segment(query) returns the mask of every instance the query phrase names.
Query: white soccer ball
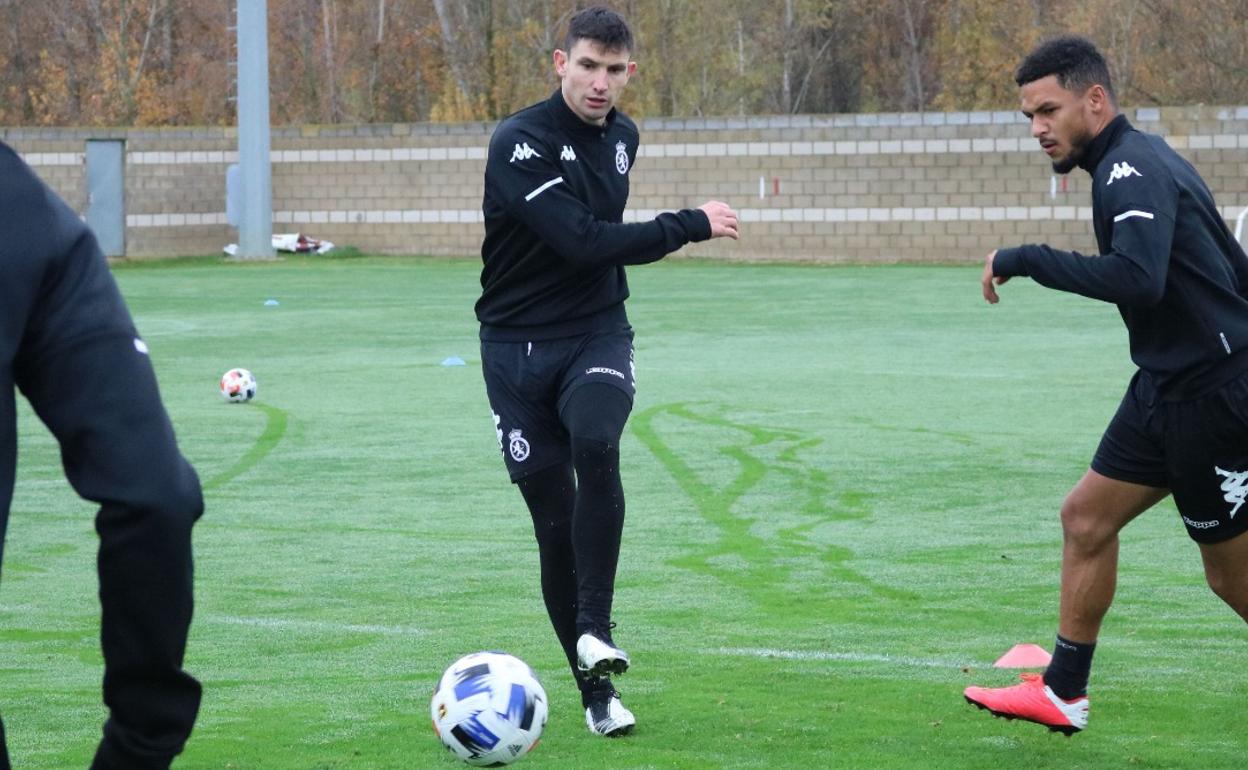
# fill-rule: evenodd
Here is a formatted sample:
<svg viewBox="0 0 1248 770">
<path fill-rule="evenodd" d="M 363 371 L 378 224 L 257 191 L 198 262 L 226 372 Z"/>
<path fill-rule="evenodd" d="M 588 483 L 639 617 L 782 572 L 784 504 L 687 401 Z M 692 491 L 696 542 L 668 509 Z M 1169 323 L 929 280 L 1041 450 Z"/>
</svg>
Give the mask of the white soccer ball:
<svg viewBox="0 0 1248 770">
<path fill-rule="evenodd" d="M 473 766 L 500 766 L 513 763 L 525 755 L 537 744 L 547 720 L 548 704 L 545 692 L 531 668 L 518 658 L 504 653 L 486 651 L 464 656 L 447 668 L 437 684 L 431 703 L 431 715 L 434 729 L 444 746 L 457 757 Z"/>
<path fill-rule="evenodd" d="M 241 368 L 232 368 L 221 377 L 219 387 L 221 394 L 228 402 L 241 403 L 249 401 L 256 395 L 257 387 L 257 380 L 249 370 Z"/>
</svg>

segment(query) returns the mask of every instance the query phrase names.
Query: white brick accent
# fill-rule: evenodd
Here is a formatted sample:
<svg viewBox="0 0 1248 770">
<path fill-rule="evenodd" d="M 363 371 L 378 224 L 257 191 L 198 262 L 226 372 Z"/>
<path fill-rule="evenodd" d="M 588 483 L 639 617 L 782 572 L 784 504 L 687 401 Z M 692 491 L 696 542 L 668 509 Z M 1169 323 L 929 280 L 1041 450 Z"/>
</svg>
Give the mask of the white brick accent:
<svg viewBox="0 0 1248 770">
<path fill-rule="evenodd" d="M 932 207 L 775 208 L 746 208 L 738 211 L 743 222 L 820 222 L 835 223 L 858 222 L 953 222 L 1035 220 L 1086 220 L 1091 218 L 1091 207 L 1057 206 L 1059 207 Z M 405 209 L 401 210 L 340 210 L 274 211 L 275 223 L 292 224 L 336 224 L 357 223 L 380 224 L 472 224 L 484 221 L 482 212 L 476 209 Z M 224 212 L 208 213 L 172 213 L 127 215 L 127 228 L 226 225 Z M 623 218 L 627 222 L 648 221 L 667 210 L 628 209 Z M 1232 218 L 1241 210 L 1241 206 L 1226 206 L 1223 211 L 1225 217 Z"/>
</svg>

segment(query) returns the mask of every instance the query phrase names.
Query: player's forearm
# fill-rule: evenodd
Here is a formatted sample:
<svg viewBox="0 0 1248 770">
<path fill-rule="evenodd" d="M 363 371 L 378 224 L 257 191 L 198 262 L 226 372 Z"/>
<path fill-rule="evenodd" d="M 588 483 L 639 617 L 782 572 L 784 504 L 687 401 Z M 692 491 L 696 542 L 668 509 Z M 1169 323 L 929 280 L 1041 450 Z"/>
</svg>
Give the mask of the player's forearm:
<svg viewBox="0 0 1248 770">
<path fill-rule="evenodd" d="M 1090 298 L 1123 305 L 1153 305 L 1160 301 L 1165 285 L 1166 260 L 1150 255 L 1141 257 L 1115 252 L 1099 256 L 1087 256 L 1071 251 L 1063 251 L 1044 245 L 1029 244 L 1013 248 L 999 249 L 993 261 L 993 275 L 1000 277 L 1027 276 L 1045 287 L 1076 293 Z"/>
<path fill-rule="evenodd" d="M 710 239 L 710 223 L 705 214 L 695 209 L 684 209 L 676 212 L 666 212 L 647 222 L 629 223 L 611 223 L 586 217 L 572 227 L 551 227 L 541 236 L 561 258 L 571 263 L 591 266 L 632 265 L 645 264 L 657 261 L 688 243 Z"/>
</svg>

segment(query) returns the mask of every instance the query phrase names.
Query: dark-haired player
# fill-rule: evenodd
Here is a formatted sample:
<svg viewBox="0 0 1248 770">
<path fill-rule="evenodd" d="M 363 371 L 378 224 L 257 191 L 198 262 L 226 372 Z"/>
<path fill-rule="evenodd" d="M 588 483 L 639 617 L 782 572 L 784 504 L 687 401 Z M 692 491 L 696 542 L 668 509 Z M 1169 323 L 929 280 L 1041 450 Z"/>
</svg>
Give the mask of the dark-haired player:
<svg viewBox="0 0 1248 770">
<path fill-rule="evenodd" d="M 999 301 L 996 287 L 1014 276 L 1028 276 L 1042 285 L 1117 304 L 1129 332 L 1131 357 L 1138 367 L 1085 475 L 1068 495 L 1061 509 L 1063 536 L 1059 627 L 1053 657 L 1044 675 L 1024 675 L 1023 684 L 997 689 L 967 687 L 966 700 L 999 716 L 1033 721 L 1069 735 L 1086 727 L 1088 715 L 1087 681 L 1101 622 L 1112 601 L 1116 582 L 1119 530 L 1171 493 L 1188 534 L 1198 545 L 1209 585 L 1231 608 L 1248 621 L 1248 320 L 1248 259 L 1227 228 L 1205 183 L 1191 166 L 1158 137 L 1138 132 L 1118 110 L 1105 60 L 1088 40 L 1067 36 L 1046 41 L 1027 56 L 1017 72 L 1022 111 L 1057 173 L 1079 166 L 1091 175 L 1094 230 L 1100 255 L 1086 256 L 1034 244 L 989 253 L 982 275 L 982 294 L 991 304 Z"/>
<path fill-rule="evenodd" d="M 737 235 L 737 216 L 726 204 L 714 201 L 637 223 L 621 223 L 640 137 L 636 125 L 614 106 L 637 65 L 630 57 L 634 39 L 625 21 L 612 10 L 593 6 L 573 15 L 562 49 L 554 51 L 553 64 L 562 85 L 550 98 L 503 119 L 491 138 L 485 175 L 482 295 L 477 304 L 486 388 L 504 461 L 530 512 L 539 548 L 542 590 L 548 613 L 580 689 L 589 730 L 612 737 L 631 732 L 636 718 L 622 704 L 609 676 L 626 671 L 630 657 L 612 639 L 611 613 L 625 507 L 620 475 L 619 442 L 635 396 L 632 332 L 623 306 L 628 294 L 624 266 L 654 262 L 689 242 Z"/>
</svg>

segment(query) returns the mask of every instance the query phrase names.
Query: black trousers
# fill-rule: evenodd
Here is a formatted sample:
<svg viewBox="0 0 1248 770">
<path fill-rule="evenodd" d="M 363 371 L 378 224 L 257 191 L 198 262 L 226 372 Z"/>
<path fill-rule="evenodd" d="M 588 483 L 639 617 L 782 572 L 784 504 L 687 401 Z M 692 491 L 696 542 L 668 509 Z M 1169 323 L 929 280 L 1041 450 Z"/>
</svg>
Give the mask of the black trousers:
<svg viewBox="0 0 1248 770">
<path fill-rule="evenodd" d="M 92 769 L 165 770 L 185 745 L 197 713 L 201 694 L 200 684 L 182 669 L 192 610 L 192 570 L 191 529 L 204 508 L 197 474 L 181 455 L 159 395 L 152 365 L 132 335 L 112 332 L 81 339 L 49 354 L 17 360 L 11 371 L 0 366 L 0 555 L 12 492 L 15 457 L 14 381 L 59 442 L 66 476 L 80 496 L 101 504 L 97 515 L 99 594 L 102 612 L 101 642 L 104 661 L 103 700 L 109 711 Z M 0 770 L 10 768 L 0 724 Z"/>
</svg>

